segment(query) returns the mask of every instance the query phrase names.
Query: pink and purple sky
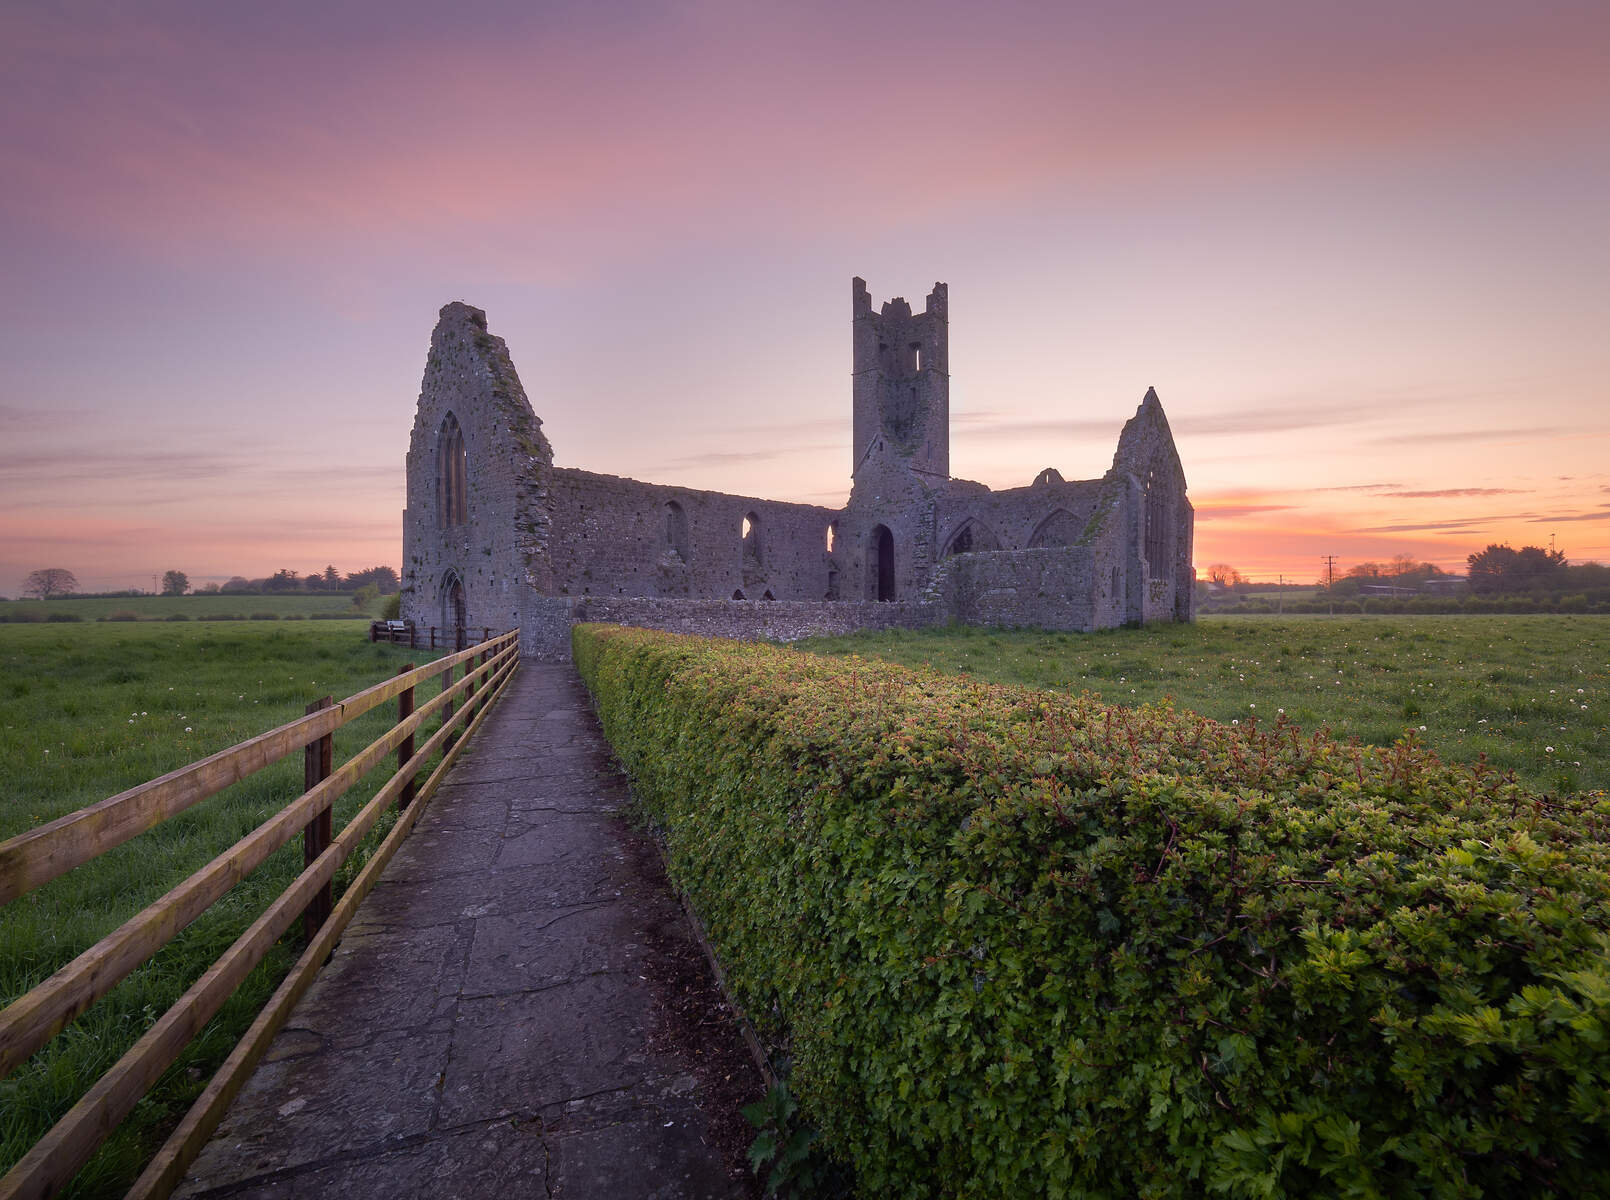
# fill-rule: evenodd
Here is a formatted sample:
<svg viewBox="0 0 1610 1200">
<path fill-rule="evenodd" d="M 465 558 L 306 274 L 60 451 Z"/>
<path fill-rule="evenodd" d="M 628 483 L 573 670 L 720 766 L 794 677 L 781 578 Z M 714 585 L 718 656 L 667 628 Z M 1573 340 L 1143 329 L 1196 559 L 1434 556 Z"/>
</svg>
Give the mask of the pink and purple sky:
<svg viewBox="0 0 1610 1200">
<path fill-rule="evenodd" d="M 563 465 L 741 493 L 838 505 L 849 491 L 850 276 L 865 276 L 876 301 L 951 285 L 952 471 L 997 487 L 1022 485 L 1048 464 L 1074 479 L 1103 473 L 1123 422 L 1153 385 L 1170 416 L 1198 514 L 1196 564 L 1226 561 L 1259 578 L 1315 579 L 1328 553 L 1340 566 L 1406 553 L 1454 569 L 1489 541 L 1558 545 L 1573 560 L 1610 560 L 1610 3 L 1466 0 L 1074 4 L 862 3 L 52 3 L 11 0 L 0 8 L 0 303 L 0 595 L 37 567 L 67 566 L 86 588 L 144 587 L 170 567 L 195 581 L 399 562 L 404 456 L 435 311 L 454 298 L 488 309 Z"/>
</svg>

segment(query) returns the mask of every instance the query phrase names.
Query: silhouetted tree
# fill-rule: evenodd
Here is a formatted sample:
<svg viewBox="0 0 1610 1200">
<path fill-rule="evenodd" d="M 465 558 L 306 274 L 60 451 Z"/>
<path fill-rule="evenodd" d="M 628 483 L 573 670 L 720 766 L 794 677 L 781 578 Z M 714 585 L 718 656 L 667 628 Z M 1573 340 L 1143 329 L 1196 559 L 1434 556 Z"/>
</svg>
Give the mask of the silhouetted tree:
<svg viewBox="0 0 1610 1200">
<path fill-rule="evenodd" d="M 1563 552 L 1546 550 L 1535 546 L 1526 546 L 1517 551 L 1508 545 L 1490 544 L 1482 551 L 1471 555 L 1467 558 L 1469 586 L 1472 592 L 1485 593 L 1542 590 L 1560 581 L 1568 564 Z"/>
<path fill-rule="evenodd" d="M 330 591 L 338 590 L 341 583 L 341 574 L 332 563 L 325 568 L 322 577 L 325 590 Z"/>
<path fill-rule="evenodd" d="M 299 576 L 296 571 L 282 568 L 263 582 L 263 590 L 268 591 L 279 592 L 296 590 L 299 585 Z"/>
<path fill-rule="evenodd" d="M 379 594 L 389 594 L 399 590 L 400 582 L 396 571 L 391 567 L 382 565 L 350 574 L 346 579 L 347 586 L 355 590 L 369 584 L 376 586 Z"/>
<path fill-rule="evenodd" d="M 79 585 L 72 571 L 62 568 L 48 568 L 36 570 L 30 573 L 23 585 L 23 594 L 35 596 L 42 600 L 48 600 L 58 596 L 67 596 L 79 590 Z"/>
<path fill-rule="evenodd" d="M 162 583 L 162 596 L 183 596 L 189 587 L 189 581 L 187 576 L 184 572 L 176 570 L 167 570 L 163 576 Z"/>
</svg>

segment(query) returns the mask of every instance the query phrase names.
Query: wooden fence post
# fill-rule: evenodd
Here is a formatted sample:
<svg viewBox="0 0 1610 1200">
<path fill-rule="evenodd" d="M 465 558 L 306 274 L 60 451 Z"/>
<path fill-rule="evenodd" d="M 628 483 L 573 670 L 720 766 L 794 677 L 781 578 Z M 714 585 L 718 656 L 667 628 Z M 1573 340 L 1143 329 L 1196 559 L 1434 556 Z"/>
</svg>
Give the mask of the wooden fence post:
<svg viewBox="0 0 1610 1200">
<path fill-rule="evenodd" d="M 400 723 L 413 714 L 415 707 L 415 687 L 409 687 L 398 695 L 398 722 Z M 403 785 L 398 797 L 397 806 L 400 810 L 409 806 L 415 798 L 417 782 L 417 774 L 411 776 Z M 415 735 L 411 733 L 399 744 L 397 751 L 398 769 L 402 769 L 415 752 Z M 397 674 L 401 675 L 414 669 L 414 664 L 410 663 L 398 669 Z"/>
<path fill-rule="evenodd" d="M 304 752 L 304 790 L 310 789 L 331 775 L 333 764 L 333 732 L 306 745 Z M 310 865 L 329 847 L 332 837 L 332 804 L 317 814 L 304 829 L 304 865 Z M 333 906 L 333 885 L 327 882 L 324 887 L 309 903 L 304 912 L 304 934 L 310 941 L 329 915 Z M 328 695 L 307 705 L 306 712 L 310 714 L 332 706 L 334 700 Z"/>
<path fill-rule="evenodd" d="M 444 729 L 451 723 L 455 709 L 454 702 L 450 699 L 444 703 L 441 713 L 441 725 Z M 441 688 L 445 693 L 453 683 L 454 668 L 450 666 L 443 672 Z M 450 750 L 457 740 L 457 730 L 448 733 L 444 743 L 444 750 Z"/>
</svg>

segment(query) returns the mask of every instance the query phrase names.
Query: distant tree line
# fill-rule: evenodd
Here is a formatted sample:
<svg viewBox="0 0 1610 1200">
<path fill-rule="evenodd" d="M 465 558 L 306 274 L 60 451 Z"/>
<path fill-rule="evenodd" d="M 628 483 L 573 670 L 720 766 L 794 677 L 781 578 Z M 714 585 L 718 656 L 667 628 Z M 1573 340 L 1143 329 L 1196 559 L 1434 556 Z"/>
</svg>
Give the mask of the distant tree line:
<svg viewBox="0 0 1610 1200">
<path fill-rule="evenodd" d="M 344 575 L 332 565 L 302 575 L 295 570 L 283 568 L 264 578 L 250 579 L 236 575 L 221 585 L 211 584 L 197 590 L 197 594 L 223 593 L 228 594 L 318 592 L 355 592 L 367 587 L 375 587 L 377 595 L 391 594 L 400 591 L 400 582 L 397 572 L 389 566 L 378 566 Z"/>
<path fill-rule="evenodd" d="M 1610 612 L 1610 566 L 1596 562 L 1570 563 L 1563 552 L 1528 545 L 1518 549 L 1502 544 L 1493 544 L 1467 557 L 1468 573 L 1462 580 L 1431 564 L 1400 555 L 1388 562 L 1362 562 L 1350 568 L 1327 588 L 1323 577 L 1313 600 L 1283 600 L 1247 595 L 1248 590 L 1275 591 L 1267 585 L 1246 583 L 1235 571 L 1219 563 L 1204 569 L 1203 584 L 1211 580 L 1224 589 L 1215 596 L 1204 596 L 1205 611 L 1237 613 L 1434 613 Z"/>
<path fill-rule="evenodd" d="M 400 580 L 394 568 L 382 565 L 344 575 L 332 564 L 304 575 L 294 570 L 282 568 L 269 576 L 257 579 L 235 576 L 223 584 L 209 583 L 191 590 L 188 574 L 176 569 L 166 571 L 161 578 L 161 595 L 180 596 L 187 594 L 260 594 L 300 592 L 353 593 L 372 587 L 374 595 L 389 595 L 400 591 Z M 71 570 L 57 567 L 34 570 L 23 582 L 20 593 L 24 596 L 45 600 L 76 596 L 123 597 L 143 594 L 137 590 L 85 593 Z"/>
</svg>

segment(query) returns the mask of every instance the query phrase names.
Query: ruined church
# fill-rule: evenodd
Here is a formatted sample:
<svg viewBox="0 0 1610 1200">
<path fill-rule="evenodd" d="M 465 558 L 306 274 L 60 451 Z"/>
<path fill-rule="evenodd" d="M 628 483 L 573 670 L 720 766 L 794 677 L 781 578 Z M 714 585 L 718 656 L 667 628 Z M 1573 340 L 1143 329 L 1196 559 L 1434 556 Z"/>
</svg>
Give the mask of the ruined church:
<svg viewBox="0 0 1610 1200">
<path fill-rule="evenodd" d="M 552 449 L 521 385 L 504 341 L 488 332 L 485 312 L 457 302 L 444 306 L 432 337 L 407 458 L 402 615 L 420 627 L 521 629 L 524 654 L 565 658 L 572 622 L 597 620 L 716 635 L 784 640 L 859 629 L 970 623 L 1084 631 L 1130 623 L 1190 620 L 1194 612 L 1193 515 L 1180 462 L 1161 404 L 1150 389 L 1120 434 L 1111 468 L 1100 479 L 1069 481 L 1048 467 L 1026 486 L 1000 491 L 950 476 L 947 286 L 937 282 L 919 313 L 899 297 L 875 310 L 863 279 L 852 283 L 853 388 L 850 499 L 839 509 L 680 487 L 554 466 Z"/>
</svg>

